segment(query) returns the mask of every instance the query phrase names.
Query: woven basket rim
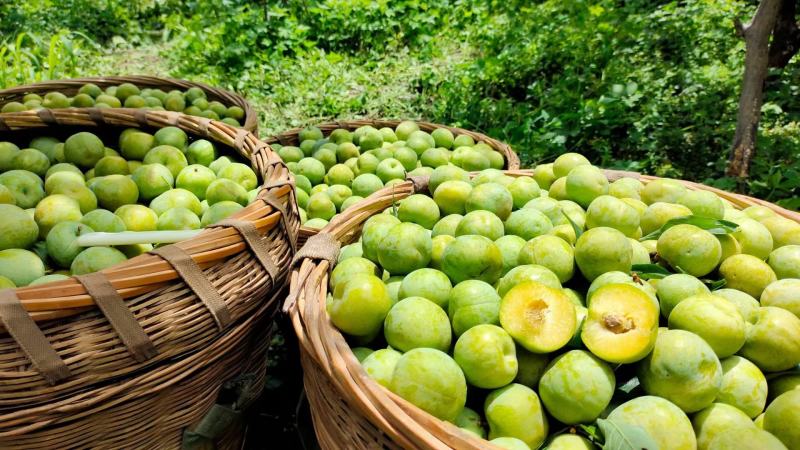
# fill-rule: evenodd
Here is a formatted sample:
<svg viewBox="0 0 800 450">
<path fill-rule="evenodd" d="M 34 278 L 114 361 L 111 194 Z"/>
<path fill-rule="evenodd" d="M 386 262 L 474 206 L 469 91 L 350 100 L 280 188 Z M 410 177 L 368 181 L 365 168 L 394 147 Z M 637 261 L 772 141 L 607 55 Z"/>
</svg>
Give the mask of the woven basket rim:
<svg viewBox="0 0 800 450">
<path fill-rule="evenodd" d="M 325 310 L 328 275 L 337 262 L 304 258 L 295 264 L 291 276 L 290 292 L 283 309 L 289 316 L 298 339 L 306 373 L 304 383 L 314 383 L 313 389 L 325 393 L 323 397 L 343 399 L 349 407 L 350 420 L 371 431 L 355 433 L 336 425 L 316 425 L 324 428 L 323 438 L 337 440 L 336 433 L 347 436 L 348 441 L 362 444 L 359 448 L 368 448 L 370 442 L 364 441 L 364 436 L 370 434 L 387 436 L 402 448 L 457 448 L 464 449 L 497 448 L 486 441 L 479 439 L 451 424 L 434 417 L 394 394 L 369 377 L 353 354 L 343 335 L 333 326 Z M 395 201 L 416 192 L 414 185 L 410 180 L 392 187 L 380 190 L 349 208 L 319 232 L 328 234 L 344 245 L 356 237 L 366 219 L 381 212 Z M 754 205 L 764 206 L 789 219 L 800 222 L 800 214 L 759 199 L 724 191 L 698 183 L 678 180 L 689 188 L 714 192 L 740 209 Z M 636 177 L 645 184 L 661 178 L 630 172 L 605 170 L 607 177 L 612 180 L 624 177 Z M 532 175 L 532 170 L 506 171 L 511 176 Z M 318 416 L 325 416 L 324 405 L 311 405 L 324 410 L 316 412 Z"/>
<path fill-rule="evenodd" d="M 214 100 L 220 101 L 229 106 L 239 106 L 245 111 L 245 120 L 242 127 L 254 133 L 258 131 L 258 115 L 255 109 L 242 95 L 232 91 L 211 86 L 205 83 L 174 78 L 145 75 L 126 75 L 124 76 L 87 77 L 43 81 L 11 87 L 0 91 L 0 106 L 12 101 L 21 100 L 24 95 L 31 93 L 39 93 L 47 91 L 59 91 L 76 92 L 84 84 L 93 83 L 103 87 L 125 83 L 132 83 L 138 86 L 154 87 L 172 89 L 178 88 L 185 90 L 191 87 L 199 87 Z"/>
<path fill-rule="evenodd" d="M 195 289 L 162 257 L 147 253 L 100 271 L 121 297 L 152 351 L 140 358 L 135 358 L 134 347 L 123 341 L 117 330 L 76 278 L 14 289 L 22 308 L 37 323 L 42 342 L 54 355 L 47 361 L 65 369 L 39 373 L 42 368 L 31 356 L 45 355 L 48 349 L 22 348 L 17 337 L 0 339 L 0 375 L 9 382 L 0 384 L 0 414 L 8 410 L 17 411 L 67 398 L 110 382 L 193 354 L 217 340 L 263 304 L 265 296 L 274 294 L 282 288 L 294 250 L 299 222 L 292 179 L 286 166 L 268 145 L 243 128 L 235 128 L 222 122 L 173 112 L 91 108 L 87 109 L 59 109 L 0 114 L 0 130 L 4 130 L 4 138 L 17 131 L 29 134 L 67 125 L 72 130 L 107 128 L 157 128 L 176 125 L 194 138 L 204 138 L 232 148 L 250 162 L 263 181 L 256 199 L 230 218 L 254 225 L 261 239 L 255 247 L 249 247 L 237 229 L 227 225 L 208 228 L 194 238 L 164 247 L 182 248 L 203 272 L 194 276 L 207 280 L 206 293 L 214 293 L 213 306 L 198 297 Z M 224 311 L 225 321 L 220 320 L 215 311 Z"/>
<path fill-rule="evenodd" d="M 55 126 L 69 126 L 90 127 L 94 126 L 145 127 L 177 126 L 193 136 L 212 140 L 232 148 L 245 158 L 251 159 L 262 181 L 259 198 L 272 191 L 278 196 L 291 195 L 292 184 L 285 165 L 269 146 L 244 129 L 236 128 L 222 122 L 175 112 L 141 110 L 121 108 L 68 108 L 70 109 L 42 110 L 0 114 L 0 129 L 15 131 Z M 72 276 L 70 279 L 14 289 L 21 302 L 37 321 L 68 317 L 97 307 L 80 284 Z M 160 288 L 167 281 L 179 277 L 172 267 L 156 256 L 144 254 L 103 270 L 124 299 Z M 207 267 L 243 250 L 244 243 L 237 231 L 228 227 L 210 227 L 194 238 L 174 244 L 188 251 L 201 267 Z M 280 213 L 270 206 L 257 201 L 248 205 L 230 218 L 252 221 L 261 232 L 278 226 Z M 160 276 L 150 285 L 139 285 L 130 277 L 144 268 L 155 270 Z M 220 240 L 226 246 L 216 252 L 207 250 L 208 245 L 196 245 Z M 288 213 L 297 215 L 297 208 L 291 208 Z"/>
<path fill-rule="evenodd" d="M 471 136 L 476 143 L 482 141 L 504 156 L 506 163 L 506 170 L 520 170 L 520 161 L 518 156 L 508 144 L 479 132 L 420 120 L 414 120 L 421 129 L 429 132 L 437 128 L 444 128 L 450 130 L 454 135 L 465 134 Z M 366 118 L 362 119 L 339 120 L 322 122 L 314 125 L 322 130 L 324 136 L 329 135 L 333 130 L 341 128 L 352 130 L 362 126 L 369 125 L 379 128 L 384 127 L 394 128 L 400 123 L 408 119 L 376 118 Z M 299 145 L 298 138 L 299 133 L 305 128 L 298 127 L 270 136 L 263 140 L 269 144 L 279 143 L 283 145 Z M 319 230 L 301 225 L 300 233 L 302 239 L 315 235 Z"/>
</svg>

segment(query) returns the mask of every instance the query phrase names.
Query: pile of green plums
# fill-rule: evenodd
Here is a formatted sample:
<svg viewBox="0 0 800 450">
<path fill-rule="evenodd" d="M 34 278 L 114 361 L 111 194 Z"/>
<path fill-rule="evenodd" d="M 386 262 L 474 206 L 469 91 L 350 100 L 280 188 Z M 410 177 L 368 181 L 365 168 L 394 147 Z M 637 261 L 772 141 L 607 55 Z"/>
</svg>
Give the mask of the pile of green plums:
<svg viewBox="0 0 800 450">
<path fill-rule="evenodd" d="M 153 134 L 134 128 L 124 130 L 109 143 L 89 132 L 78 132 L 61 141 L 53 137 L 36 137 L 21 148 L 13 142 L 0 142 L 0 288 L 19 287 L 67 278 L 71 274 L 84 274 L 100 270 L 152 249 L 150 244 L 112 247 L 78 247 L 76 238 L 84 233 L 197 229 L 224 219 L 247 205 L 257 194 L 258 180 L 254 171 L 235 157 L 218 155 L 218 150 L 211 141 L 200 139 L 191 141 L 182 129 L 166 126 Z"/>
<path fill-rule="evenodd" d="M 613 181 L 581 155 L 569 153 L 534 169 L 531 176 L 513 177 L 491 167 L 474 176 L 451 163 L 434 168 L 430 174 L 429 195 L 417 193 L 365 221 L 359 241 L 345 246 L 329 278 L 327 311 L 333 324 L 345 335 L 366 373 L 381 385 L 430 414 L 501 447 L 512 449 L 593 449 L 603 445 L 592 427 L 602 418 L 627 434 L 637 431 L 660 449 L 800 449 L 800 225 L 760 205 L 739 210 L 712 192 L 688 189 L 678 181 L 663 179 L 644 184 L 630 177 Z M 728 219 L 739 226 L 729 233 L 686 223 L 664 227 L 671 218 Z M 662 231 L 656 239 L 645 238 L 656 229 Z"/>
<path fill-rule="evenodd" d="M 477 142 L 468 134 L 455 135 L 447 128 L 438 128 L 429 133 L 420 129 L 417 123 L 410 121 L 403 121 L 394 129 L 387 127 L 379 129 L 368 125 L 360 127 L 352 132 L 346 129 L 334 129 L 326 138 L 318 127 L 309 127 L 302 130 L 298 135 L 299 146 L 273 146 L 295 176 L 302 224 L 317 229 L 324 227 L 330 219 L 351 205 L 384 187 L 404 181 L 407 176 L 429 176 L 436 167 L 453 165 L 472 172 L 489 168 L 502 169 L 505 163 L 504 156 L 483 142 Z"/>
<path fill-rule="evenodd" d="M 25 95 L 21 102 L 8 102 L 0 109 L 2 113 L 41 109 L 41 108 L 56 109 L 73 107 L 88 108 L 128 108 L 182 112 L 189 115 L 219 120 L 239 128 L 245 114 L 244 110 L 238 106 L 227 106 L 216 100 L 208 100 L 205 91 L 196 86 L 183 91 L 175 89 L 167 92 L 157 88 L 140 88 L 131 83 L 125 83 L 115 86 L 109 86 L 104 90 L 95 84 L 89 83 L 82 86 L 77 93 L 71 97 L 57 91 L 48 92 L 43 96 L 33 93 Z"/>
</svg>

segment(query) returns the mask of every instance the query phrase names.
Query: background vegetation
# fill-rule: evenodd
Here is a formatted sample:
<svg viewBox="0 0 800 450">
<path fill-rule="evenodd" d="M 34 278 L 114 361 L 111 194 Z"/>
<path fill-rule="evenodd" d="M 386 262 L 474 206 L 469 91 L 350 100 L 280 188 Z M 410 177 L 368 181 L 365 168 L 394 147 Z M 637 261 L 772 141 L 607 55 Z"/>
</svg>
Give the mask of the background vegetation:
<svg viewBox="0 0 800 450">
<path fill-rule="evenodd" d="M 243 92 L 260 110 L 263 134 L 327 119 L 364 116 L 413 117 L 480 130 L 510 143 L 527 164 L 551 160 L 563 151 L 580 151 L 601 165 L 701 181 L 728 189 L 736 188 L 736 181 L 723 176 L 732 139 L 744 56 L 744 42 L 734 33 L 734 18 L 750 18 L 757 2 L 745 0 L 570 0 L 377 0 L 192 0 L 32 0 L 0 4 L 0 87 L 48 78 L 129 73 L 164 74 L 207 82 Z M 800 63 L 793 61 L 786 69 L 770 72 L 756 157 L 746 191 L 795 209 L 800 208 L 800 99 Z"/>
</svg>

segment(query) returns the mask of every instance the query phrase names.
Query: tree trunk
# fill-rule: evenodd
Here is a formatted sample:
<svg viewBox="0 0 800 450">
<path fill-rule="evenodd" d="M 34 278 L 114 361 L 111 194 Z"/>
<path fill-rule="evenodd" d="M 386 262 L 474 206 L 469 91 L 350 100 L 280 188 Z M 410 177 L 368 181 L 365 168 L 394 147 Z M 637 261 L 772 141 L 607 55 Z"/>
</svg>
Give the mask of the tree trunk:
<svg viewBox="0 0 800 450">
<path fill-rule="evenodd" d="M 778 15 L 774 28 L 772 41 L 769 50 L 769 67 L 784 68 L 795 54 L 800 50 L 800 30 L 797 22 L 795 18 L 797 4 L 796 0 L 783 0 Z"/>
<path fill-rule="evenodd" d="M 740 34 L 744 37 L 746 46 L 745 67 L 736 128 L 731 157 L 727 171 L 728 175 L 735 176 L 743 179 L 748 176 L 750 163 L 755 151 L 755 145 L 760 114 L 763 98 L 763 89 L 769 62 L 769 47 L 770 39 L 782 1 L 778 0 L 762 0 L 751 22 L 745 26 L 738 24 Z"/>
</svg>

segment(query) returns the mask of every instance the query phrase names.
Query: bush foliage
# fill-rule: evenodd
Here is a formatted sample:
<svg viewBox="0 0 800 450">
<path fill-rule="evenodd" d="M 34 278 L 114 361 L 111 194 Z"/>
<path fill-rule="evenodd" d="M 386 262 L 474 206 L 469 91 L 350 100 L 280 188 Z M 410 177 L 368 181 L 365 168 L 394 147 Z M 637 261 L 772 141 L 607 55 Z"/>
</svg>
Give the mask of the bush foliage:
<svg viewBox="0 0 800 450">
<path fill-rule="evenodd" d="M 111 74 L 118 70 L 107 48 L 160 49 L 160 66 L 174 76 L 197 79 L 244 92 L 261 109 L 264 132 L 337 117 L 376 116 L 415 117 L 480 130 L 511 143 L 526 164 L 548 161 L 564 151 L 581 151 L 601 165 L 707 182 L 727 189 L 737 189 L 738 181 L 723 176 L 735 125 L 745 46 L 734 30 L 734 19 L 748 20 L 757 3 L 749 0 L 575 0 L 502 0 L 229 0 L 209 1 L 35 0 L 17 8 L 0 6 L 0 25 L 14 34 L 27 33 L 21 44 L 10 38 L 0 52 L 0 84 L 7 85 L 40 78 L 93 73 Z M 800 205 L 800 124 L 800 67 L 795 60 L 787 68 L 770 72 L 757 152 L 747 190 L 755 195 L 797 209 Z M 150 59 L 142 68 L 152 70 Z"/>
</svg>

